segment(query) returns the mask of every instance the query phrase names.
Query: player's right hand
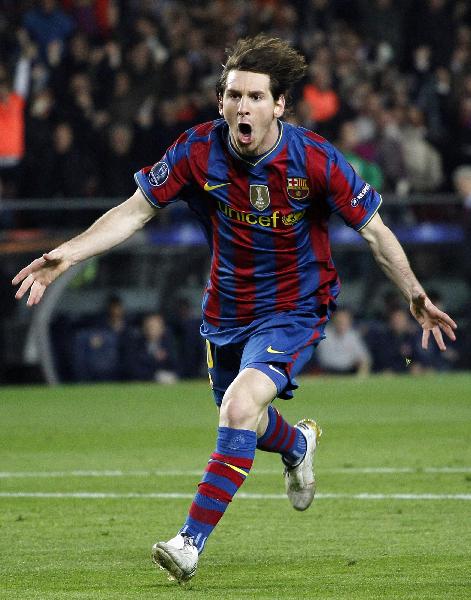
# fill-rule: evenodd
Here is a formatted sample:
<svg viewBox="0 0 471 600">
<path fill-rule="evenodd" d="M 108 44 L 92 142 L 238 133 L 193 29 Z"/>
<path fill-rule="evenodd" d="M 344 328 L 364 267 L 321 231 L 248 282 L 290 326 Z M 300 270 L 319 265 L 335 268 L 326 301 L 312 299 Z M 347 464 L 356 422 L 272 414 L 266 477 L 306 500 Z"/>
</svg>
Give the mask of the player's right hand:
<svg viewBox="0 0 471 600">
<path fill-rule="evenodd" d="M 63 251 L 60 249 L 56 249 L 48 253 L 43 254 L 42 257 L 36 259 L 18 273 L 12 280 L 12 285 L 16 285 L 21 284 L 15 295 L 15 299 L 21 299 L 29 289 L 30 291 L 27 302 L 27 306 L 32 306 L 39 303 L 44 293 L 47 286 L 51 284 L 54 280 L 71 266 L 71 262 L 65 258 Z"/>
</svg>

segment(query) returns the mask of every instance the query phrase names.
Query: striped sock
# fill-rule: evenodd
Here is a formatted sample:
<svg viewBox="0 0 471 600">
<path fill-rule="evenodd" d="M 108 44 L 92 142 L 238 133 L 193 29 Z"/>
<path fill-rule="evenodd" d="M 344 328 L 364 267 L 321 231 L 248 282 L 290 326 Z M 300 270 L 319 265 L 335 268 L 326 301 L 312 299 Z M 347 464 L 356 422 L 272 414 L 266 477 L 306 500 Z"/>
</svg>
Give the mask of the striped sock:
<svg viewBox="0 0 471 600">
<path fill-rule="evenodd" d="M 307 448 L 306 439 L 300 430 L 288 424 L 274 406 L 269 405 L 268 410 L 268 425 L 265 432 L 257 441 L 257 448 L 263 451 L 280 453 L 285 464 L 290 465 L 296 465 L 304 455 Z"/>
<path fill-rule="evenodd" d="M 190 508 L 188 516 L 180 532 L 192 537 L 199 554 L 203 550 L 206 540 L 223 515 L 232 498 L 244 481 L 249 472 L 253 462 L 256 448 L 256 431 L 235 429 L 224 427 L 219 427 L 216 449 L 211 456 L 202 479 Z"/>
</svg>

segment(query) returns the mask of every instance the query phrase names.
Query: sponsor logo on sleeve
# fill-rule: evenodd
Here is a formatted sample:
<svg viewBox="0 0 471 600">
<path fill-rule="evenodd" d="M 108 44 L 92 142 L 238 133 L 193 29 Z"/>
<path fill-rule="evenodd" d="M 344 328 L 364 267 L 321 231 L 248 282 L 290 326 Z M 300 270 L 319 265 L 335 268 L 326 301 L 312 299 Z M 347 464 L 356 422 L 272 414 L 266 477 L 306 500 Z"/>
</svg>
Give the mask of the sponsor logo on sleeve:
<svg viewBox="0 0 471 600">
<path fill-rule="evenodd" d="M 169 174 L 169 168 L 166 162 L 160 161 L 154 165 L 148 174 L 148 179 L 151 186 L 156 187 L 160 187 L 165 183 L 168 178 Z"/>
<path fill-rule="evenodd" d="M 365 195 L 367 194 L 371 187 L 368 183 L 365 183 L 365 184 L 361 190 L 351 201 L 351 205 L 352 207 L 356 207 Z"/>
</svg>

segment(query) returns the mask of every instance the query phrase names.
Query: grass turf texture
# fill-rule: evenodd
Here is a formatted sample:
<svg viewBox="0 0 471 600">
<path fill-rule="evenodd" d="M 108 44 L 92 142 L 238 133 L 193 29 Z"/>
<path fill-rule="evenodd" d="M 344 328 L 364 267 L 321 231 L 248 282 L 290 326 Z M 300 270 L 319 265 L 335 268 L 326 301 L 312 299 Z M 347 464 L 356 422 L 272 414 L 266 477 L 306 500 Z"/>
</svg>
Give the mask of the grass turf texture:
<svg viewBox="0 0 471 600">
<path fill-rule="evenodd" d="M 156 385 L 111 385 L 48 388 L 0 388 L 0 501 L 0 599 L 146 599 L 163 598 L 218 599 L 420 599 L 471 598 L 471 500 L 455 500 L 319 498 L 306 513 L 296 513 L 285 499 L 236 498 L 206 546 L 196 577 L 187 588 L 179 588 L 150 564 L 150 547 L 155 540 L 172 538 L 185 516 L 190 498 L 48 498 L 4 496 L 21 492 L 97 492 L 123 494 L 175 493 L 192 494 L 215 442 L 216 413 L 206 383 L 200 382 L 164 387 Z M 316 460 L 319 494 L 471 494 L 470 394 L 471 380 L 468 374 L 419 378 L 305 379 L 293 402 L 276 401 L 285 416 L 293 422 L 304 416 L 317 418 L 325 431 Z M 284 491 L 278 456 L 258 452 L 253 470 L 241 491 L 248 494 L 280 494 Z M 364 467 L 392 467 L 392 472 L 359 472 Z M 148 474 L 156 470 L 184 471 L 174 475 Z M 79 470 L 97 470 L 93 477 L 70 473 Z M 122 470 L 121 475 L 99 475 L 104 470 Z M 5 476 L 13 472 L 29 472 L 29 476 Z M 449 466 L 451 472 L 429 470 Z M 408 472 L 397 472 L 397 467 L 409 467 Z"/>
</svg>

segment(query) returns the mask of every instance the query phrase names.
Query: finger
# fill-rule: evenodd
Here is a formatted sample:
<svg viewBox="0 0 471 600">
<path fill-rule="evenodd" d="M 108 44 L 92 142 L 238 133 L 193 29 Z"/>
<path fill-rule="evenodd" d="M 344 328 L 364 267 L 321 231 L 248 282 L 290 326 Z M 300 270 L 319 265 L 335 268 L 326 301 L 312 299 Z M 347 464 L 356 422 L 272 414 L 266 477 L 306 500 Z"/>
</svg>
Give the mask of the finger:
<svg viewBox="0 0 471 600">
<path fill-rule="evenodd" d="M 430 317 L 439 321 L 442 321 L 455 330 L 457 327 L 457 325 L 453 319 L 446 313 L 442 311 L 432 304 L 431 306 L 426 308 L 427 312 Z"/>
<path fill-rule="evenodd" d="M 441 351 L 445 351 L 446 349 L 446 345 L 445 345 L 441 331 L 439 327 L 433 327 L 432 330 L 433 335 L 438 346 Z"/>
<path fill-rule="evenodd" d="M 27 304 L 27 306 L 32 306 L 39 303 L 44 293 L 46 286 L 37 281 L 34 281 L 33 286 L 32 284 Z"/>
<path fill-rule="evenodd" d="M 29 274 L 24 280 L 19 288 L 16 293 L 15 296 L 16 299 L 21 299 L 29 288 L 30 288 L 34 281 L 34 278 L 32 274 Z"/>
<path fill-rule="evenodd" d="M 39 269 L 45 264 L 46 260 L 42 257 L 33 261 L 27 266 L 20 270 L 18 274 L 12 279 L 12 284 L 17 285 L 33 272 Z"/>
<path fill-rule="evenodd" d="M 430 330 L 429 329 L 425 329 L 423 330 L 422 341 L 422 348 L 426 351 L 428 347 L 428 343 L 430 334 Z"/>
<path fill-rule="evenodd" d="M 458 327 L 455 321 L 447 314 L 441 311 L 438 311 L 439 315 L 439 317 L 438 318 L 452 328 L 455 329 Z"/>
<path fill-rule="evenodd" d="M 456 336 L 453 330 L 449 325 L 445 323 L 439 322 L 439 326 L 444 332 L 452 341 L 456 341 Z"/>
<path fill-rule="evenodd" d="M 455 329 L 458 327 L 455 321 L 446 313 L 440 310 L 436 306 L 432 305 L 426 308 L 427 315 L 432 321 L 437 322 L 437 324 L 441 326 L 444 325 L 450 328 Z"/>
<path fill-rule="evenodd" d="M 17 275 L 12 279 L 12 285 L 16 285 L 18 284 L 29 275 L 32 271 L 31 264 L 19 271 Z"/>
</svg>

